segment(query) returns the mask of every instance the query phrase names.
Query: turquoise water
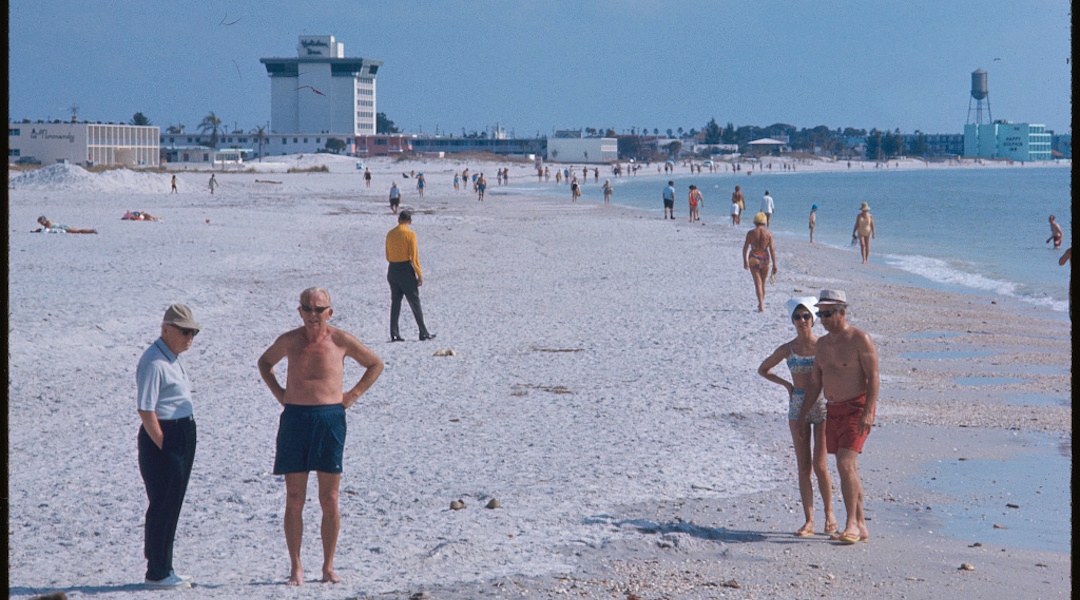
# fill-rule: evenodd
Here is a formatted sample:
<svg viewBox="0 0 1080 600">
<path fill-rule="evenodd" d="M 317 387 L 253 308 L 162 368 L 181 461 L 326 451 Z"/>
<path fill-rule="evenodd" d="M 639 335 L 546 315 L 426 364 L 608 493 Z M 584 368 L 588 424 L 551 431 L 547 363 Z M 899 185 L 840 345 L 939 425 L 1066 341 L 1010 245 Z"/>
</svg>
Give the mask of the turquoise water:
<svg viewBox="0 0 1080 600">
<path fill-rule="evenodd" d="M 1056 264 L 1063 250 L 1071 246 L 1071 167 L 1034 167 L 903 170 L 879 170 L 855 166 L 850 172 L 756 172 L 752 175 L 721 173 L 664 177 L 614 177 L 602 172 L 600 180 L 612 179 L 614 203 L 662 214 L 661 194 L 667 180 L 674 180 L 677 193 L 676 216 L 687 218 L 687 186 L 695 183 L 702 191 L 706 202 L 700 218 L 710 225 L 729 226 L 730 197 L 736 183 L 742 187 L 749 215 L 744 214 L 741 228 L 748 229 L 766 189 L 775 201 L 772 229 L 781 241 L 785 236 L 808 240 L 808 220 L 811 204 L 819 205 L 815 242 L 858 253 L 850 244 L 853 225 L 861 203 L 868 202 L 875 220 L 876 236 L 871 245 L 871 262 L 894 267 L 918 276 L 924 286 L 936 289 L 1011 297 L 1064 312 L 1068 309 L 1069 269 Z M 556 186 L 553 179 L 549 184 L 528 183 L 514 188 L 522 192 L 569 196 L 568 185 Z M 1047 217 L 1053 213 L 1066 234 L 1061 251 L 1044 242 L 1051 235 Z M 583 201 L 603 201 L 599 185 L 591 181 L 583 187 Z"/>
</svg>

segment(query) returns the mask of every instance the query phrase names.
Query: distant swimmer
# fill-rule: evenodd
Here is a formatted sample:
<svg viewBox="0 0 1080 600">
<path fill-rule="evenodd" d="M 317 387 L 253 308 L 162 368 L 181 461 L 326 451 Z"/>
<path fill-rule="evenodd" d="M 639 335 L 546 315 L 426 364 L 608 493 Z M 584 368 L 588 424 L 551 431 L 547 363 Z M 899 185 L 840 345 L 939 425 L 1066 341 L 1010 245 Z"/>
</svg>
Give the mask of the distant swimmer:
<svg viewBox="0 0 1080 600">
<path fill-rule="evenodd" d="M 863 264 L 867 263 L 870 250 L 870 239 L 876 237 L 874 222 L 873 218 L 869 211 L 868 203 L 864 202 L 862 204 L 853 229 L 853 237 L 857 236 L 860 246 Z"/>
<path fill-rule="evenodd" d="M 772 235 L 765 226 L 767 219 L 764 213 L 758 212 L 753 219 L 755 228 L 747 232 L 742 252 L 744 269 L 750 271 L 753 278 L 758 302 L 758 311 L 763 313 L 764 309 L 763 303 L 765 295 L 765 281 L 769 274 L 769 266 L 771 260 L 773 276 L 777 273 L 776 261 Z"/>
<path fill-rule="evenodd" d="M 604 203 L 610 203 L 611 197 L 613 190 L 610 180 L 605 180 L 605 183 L 602 188 Z"/>
<path fill-rule="evenodd" d="M 1054 214 L 1049 216 L 1049 221 L 1051 232 L 1051 237 L 1046 240 L 1046 244 L 1053 240 L 1055 249 L 1059 249 L 1063 238 L 1063 232 L 1059 225 L 1056 222 Z"/>
</svg>

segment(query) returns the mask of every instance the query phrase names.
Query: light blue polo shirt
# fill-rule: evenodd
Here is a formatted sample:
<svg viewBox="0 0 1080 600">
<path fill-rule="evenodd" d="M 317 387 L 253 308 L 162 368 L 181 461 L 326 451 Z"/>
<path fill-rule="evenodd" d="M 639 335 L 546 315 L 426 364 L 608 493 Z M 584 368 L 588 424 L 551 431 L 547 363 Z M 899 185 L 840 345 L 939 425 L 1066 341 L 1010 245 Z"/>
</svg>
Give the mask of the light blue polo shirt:
<svg viewBox="0 0 1080 600">
<path fill-rule="evenodd" d="M 156 413 L 158 419 L 176 419 L 188 417 L 193 415 L 190 384 L 178 356 L 171 351 L 162 339 L 158 338 L 144 353 L 140 359 L 137 367 L 136 376 L 138 395 L 138 410 Z"/>
</svg>

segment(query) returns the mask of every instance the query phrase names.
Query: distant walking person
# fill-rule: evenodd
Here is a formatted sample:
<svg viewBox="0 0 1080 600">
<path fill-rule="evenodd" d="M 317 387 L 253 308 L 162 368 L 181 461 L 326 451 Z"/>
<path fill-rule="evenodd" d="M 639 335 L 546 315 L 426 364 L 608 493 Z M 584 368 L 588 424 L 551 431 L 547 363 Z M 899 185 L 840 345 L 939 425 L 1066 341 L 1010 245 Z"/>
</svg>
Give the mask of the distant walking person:
<svg viewBox="0 0 1080 600">
<path fill-rule="evenodd" d="M 876 237 L 874 222 L 873 218 L 869 211 L 868 203 L 864 202 L 861 205 L 860 212 L 856 219 L 853 231 L 853 237 L 857 236 L 859 241 L 863 264 L 867 264 L 870 251 L 870 239 Z"/>
<path fill-rule="evenodd" d="M 764 213 L 759 212 L 753 219 L 755 228 L 747 232 L 742 252 L 744 269 L 750 271 L 753 278 L 758 302 L 758 312 L 764 312 L 765 287 L 766 279 L 769 275 L 770 260 L 772 264 L 772 274 L 777 274 L 777 268 L 772 234 L 766 228 L 767 219 Z"/>
<path fill-rule="evenodd" d="M 435 338 L 435 334 L 429 333 L 424 322 L 418 288 L 423 284 L 422 273 L 418 257 L 418 247 L 416 235 L 409 227 L 412 221 L 411 211 L 403 209 L 398 217 L 399 224 L 386 235 L 386 258 L 389 264 L 387 278 L 392 294 L 390 321 L 391 341 L 404 341 L 399 332 L 399 319 L 402 296 L 407 300 L 412 311 L 419 330 L 419 340 L 423 341 Z"/>
<path fill-rule="evenodd" d="M 486 189 L 487 183 L 486 179 L 482 173 L 480 173 L 478 178 L 475 181 L 475 187 L 478 194 L 478 201 L 483 201 Z"/>
<path fill-rule="evenodd" d="M 424 190 L 426 183 L 425 177 L 422 172 L 417 175 L 417 188 L 420 199 L 424 197 Z"/>
<path fill-rule="evenodd" d="M 762 200 L 760 213 L 764 213 L 766 217 L 766 227 L 771 227 L 771 216 L 774 210 L 774 204 L 773 199 L 770 195 L 768 190 L 766 190 Z"/>
<path fill-rule="evenodd" d="M 1063 232 L 1062 230 L 1056 221 L 1054 215 L 1049 215 L 1049 221 L 1051 232 L 1051 236 L 1047 239 L 1046 244 L 1053 240 L 1054 244 L 1054 249 L 1059 249 L 1061 245 L 1063 237 Z"/>
<path fill-rule="evenodd" d="M 172 175 L 171 180 L 171 193 L 178 193 L 177 182 L 177 177 L 174 175 Z"/>
<path fill-rule="evenodd" d="M 674 210 L 675 190 L 673 181 L 669 181 L 667 186 L 664 190 L 662 195 L 664 208 L 664 217 L 665 219 L 669 218 L 674 219 Z"/>
<path fill-rule="evenodd" d="M 216 186 L 217 188 L 217 184 L 215 174 L 212 174 L 208 184 L 209 186 L 210 192 L 213 196 Z"/>
<path fill-rule="evenodd" d="M 137 395 L 137 411 L 142 423 L 137 436 L 139 470 L 145 485 L 149 504 L 145 515 L 144 554 L 147 561 L 145 586 L 152 589 L 189 588 L 192 577 L 177 575 L 173 568 L 173 547 L 179 517 L 192 469 L 196 446 L 196 425 L 194 420 L 191 387 L 184 365 L 180 362 L 179 355 L 191 348 L 194 338 L 200 329 L 189 308 L 182 304 L 174 304 L 167 309 L 163 317 L 160 336 L 141 356 L 136 371 Z"/>
<path fill-rule="evenodd" d="M 813 237 L 816 224 L 816 213 L 818 209 L 818 204 L 813 204 L 810 212 L 809 219 L 810 243 L 814 243 Z"/>
<path fill-rule="evenodd" d="M 398 213 L 401 197 L 400 189 L 398 187 L 396 181 L 393 181 L 389 193 L 389 202 L 394 214 Z"/>
<path fill-rule="evenodd" d="M 610 180 L 605 180 L 605 183 L 602 188 L 604 203 L 610 203 L 611 197 L 613 190 Z"/>
<path fill-rule="evenodd" d="M 577 202 L 577 200 L 581 195 L 579 183 L 576 175 L 571 182 L 572 202 Z"/>
<path fill-rule="evenodd" d="M 366 187 L 370 188 L 372 176 L 370 168 L 365 168 L 364 177 Z"/>
<path fill-rule="evenodd" d="M 345 413 L 371 386 L 383 371 L 383 361 L 354 336 L 327 324 L 333 313 L 328 290 L 316 287 L 301 292 L 298 310 L 304 324 L 279 336 L 257 361 L 260 374 L 275 398 L 284 408 L 279 418 L 273 474 L 284 476 L 286 491 L 284 529 L 291 566 L 287 585 L 298 586 L 304 583 L 301 559 L 303 516 L 309 473 L 316 470 L 319 502 L 322 511 L 321 532 L 323 551 L 322 582 L 339 583 L 343 580 L 335 573 L 334 560 L 340 527 L 339 491 L 347 430 Z M 347 356 L 364 368 L 364 373 L 356 385 L 347 392 L 343 391 L 344 360 Z M 274 368 L 282 359 L 287 359 L 287 380 L 284 388 L 277 379 Z"/>
<path fill-rule="evenodd" d="M 699 221 L 699 204 L 703 207 L 703 197 L 699 189 L 694 185 L 690 185 L 688 201 L 689 205 L 689 222 Z"/>
<path fill-rule="evenodd" d="M 846 323 L 846 295 L 840 290 L 822 290 L 816 305 L 822 323 L 828 334 L 818 339 L 810 380 L 805 388 L 805 398 L 815 398 L 824 391 L 827 413 L 825 429 L 827 452 L 835 455 L 847 517 L 845 529 L 829 538 L 847 545 L 869 540 L 864 510 L 864 491 L 858 471 L 857 461 L 874 422 L 880 383 L 877 351 L 868 334 Z M 804 402 L 797 420 L 805 423 L 813 406 L 808 402 Z"/>
<path fill-rule="evenodd" d="M 735 215 L 734 224 L 738 225 L 741 224 L 741 215 L 745 210 L 745 199 L 743 194 L 740 189 L 740 186 L 737 185 L 732 196 L 732 202 L 738 204 L 739 210 L 737 214 Z"/>
</svg>

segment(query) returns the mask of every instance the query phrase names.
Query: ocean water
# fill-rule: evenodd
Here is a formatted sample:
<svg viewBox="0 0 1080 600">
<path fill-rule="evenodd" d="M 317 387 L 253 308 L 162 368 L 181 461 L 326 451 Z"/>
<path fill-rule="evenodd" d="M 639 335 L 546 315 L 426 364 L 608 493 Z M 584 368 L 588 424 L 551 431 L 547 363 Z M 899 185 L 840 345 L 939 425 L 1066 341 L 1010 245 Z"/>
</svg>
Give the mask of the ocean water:
<svg viewBox="0 0 1080 600">
<path fill-rule="evenodd" d="M 730 226 L 730 198 L 736 184 L 742 186 L 748 213 L 743 215 L 742 228 L 748 230 L 766 189 L 774 197 L 775 209 L 771 227 L 779 241 L 789 237 L 808 240 L 808 218 L 812 204 L 818 204 L 815 242 L 857 253 L 859 247 L 850 245 L 852 229 L 862 201 L 869 203 L 877 234 L 871 245 L 871 262 L 897 268 L 915 276 L 914 284 L 933 289 L 1004 296 L 1066 312 L 1070 269 L 1056 264 L 1064 249 L 1071 246 L 1071 167 L 1036 167 L 892 170 L 860 168 L 856 162 L 850 172 L 774 172 L 680 174 L 669 177 L 612 177 L 602 169 L 600 185 L 591 181 L 583 187 L 583 201 L 602 201 L 601 181 L 611 179 L 614 189 L 612 203 L 662 214 L 661 193 L 668 179 L 676 182 L 676 216 L 686 220 L 688 186 L 695 183 L 702 191 L 706 202 L 700 216 L 708 225 Z M 549 184 L 523 183 L 514 191 L 565 196 L 569 202 L 568 185 L 555 186 L 553 179 Z M 1044 241 L 1051 235 L 1047 217 L 1053 213 L 1066 234 L 1060 251 Z"/>
</svg>

